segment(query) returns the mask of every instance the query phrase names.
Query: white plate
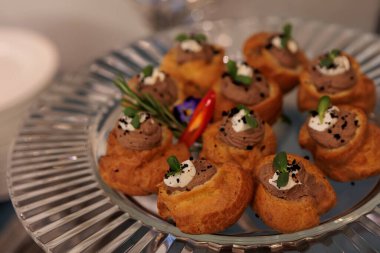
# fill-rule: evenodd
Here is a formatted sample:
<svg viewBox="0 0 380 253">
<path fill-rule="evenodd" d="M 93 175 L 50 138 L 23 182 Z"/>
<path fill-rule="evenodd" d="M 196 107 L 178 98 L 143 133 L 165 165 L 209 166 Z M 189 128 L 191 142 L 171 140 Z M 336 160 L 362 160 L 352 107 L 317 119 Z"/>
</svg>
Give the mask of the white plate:
<svg viewBox="0 0 380 253">
<path fill-rule="evenodd" d="M 38 33 L 20 28 L 8 27 L 0 27 L 0 113 L 4 113 L 4 111 L 21 104 L 26 100 L 34 96 L 43 89 L 56 72 L 58 64 L 58 54 L 54 45 L 47 39 Z"/>
</svg>

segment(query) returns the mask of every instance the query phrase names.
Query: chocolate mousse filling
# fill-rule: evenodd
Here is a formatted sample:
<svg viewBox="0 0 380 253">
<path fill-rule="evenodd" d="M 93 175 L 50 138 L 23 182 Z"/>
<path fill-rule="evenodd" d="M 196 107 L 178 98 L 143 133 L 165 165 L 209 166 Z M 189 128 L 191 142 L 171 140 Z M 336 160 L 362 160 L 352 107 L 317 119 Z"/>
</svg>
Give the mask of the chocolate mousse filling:
<svg viewBox="0 0 380 253">
<path fill-rule="evenodd" d="M 264 100 L 268 97 L 270 92 L 268 83 L 259 70 L 254 69 L 254 74 L 252 78 L 252 82 L 250 85 L 246 85 L 235 82 L 228 73 L 224 74 L 223 75 L 221 83 L 221 91 L 222 95 L 231 101 L 242 104 L 247 105 L 254 105 L 258 104 Z"/>
<path fill-rule="evenodd" d="M 144 83 L 144 79 L 141 80 L 138 84 L 138 89 L 140 93 L 144 93 L 149 94 L 163 104 L 169 106 L 173 104 L 177 101 L 178 96 L 178 92 L 177 87 L 174 80 L 169 76 L 165 73 L 165 78 L 161 81 L 157 79 L 156 83 L 152 85 L 148 85 Z"/>
<path fill-rule="evenodd" d="M 190 191 L 197 186 L 198 186 L 202 185 L 208 181 L 215 175 L 217 171 L 216 167 L 207 160 L 203 158 L 200 159 L 192 160 L 192 162 L 196 170 L 196 174 L 195 175 L 189 183 L 184 187 L 172 187 L 165 185 L 166 189 L 169 194 L 175 191 Z M 183 168 L 181 169 L 185 169 L 187 168 Z"/>
<path fill-rule="evenodd" d="M 147 120 L 142 123 L 139 128 L 134 130 L 135 131 L 124 130 L 118 125 L 115 130 L 116 130 L 116 137 L 119 143 L 123 146 L 128 149 L 137 150 L 141 151 L 142 150 L 147 150 L 151 149 L 160 145 L 162 138 L 162 129 L 160 125 L 152 118 L 149 115 Z M 119 119 L 122 120 L 124 119 Z"/>
<path fill-rule="evenodd" d="M 211 63 L 213 56 L 220 53 L 219 50 L 215 49 L 212 45 L 205 43 L 201 42 L 200 44 L 202 48 L 203 49 L 198 52 L 193 52 L 189 50 L 182 50 L 179 44 L 176 48 L 177 52 L 177 64 L 179 64 L 180 65 L 190 61 L 199 60 L 205 61 L 207 63 Z"/>
<path fill-rule="evenodd" d="M 280 65 L 287 68 L 294 69 L 299 65 L 299 61 L 296 54 L 291 53 L 288 48 L 278 48 L 272 44 L 272 39 L 277 36 L 282 37 L 282 35 L 280 35 L 276 34 L 271 37 L 270 38 L 265 48 L 266 49 L 271 53 L 274 58 L 276 58 Z"/>
<path fill-rule="evenodd" d="M 256 128 L 250 128 L 244 131 L 239 132 L 235 132 L 232 126 L 231 118 L 240 111 L 236 108 L 233 108 L 228 114 L 223 117 L 222 123 L 219 129 L 218 137 L 224 142 L 229 145 L 240 149 L 251 150 L 259 143 L 261 142 L 264 136 L 265 131 L 265 127 L 264 122 L 260 119 L 254 113 L 254 117 L 255 117 L 258 124 Z M 240 120 L 244 121 L 244 117 Z"/>
<path fill-rule="evenodd" d="M 315 130 L 308 126 L 307 129 L 312 139 L 314 140 L 323 147 L 332 149 L 334 148 L 338 148 L 344 145 L 350 141 L 354 136 L 357 128 L 359 127 L 358 120 L 356 120 L 356 114 L 348 111 L 341 110 L 339 111 L 335 111 L 330 114 L 332 118 L 337 118 L 337 122 L 329 128 L 323 131 L 319 131 Z M 315 116 L 319 114 L 313 111 L 311 116 Z"/>
<path fill-rule="evenodd" d="M 315 86 L 318 91 L 329 94 L 335 94 L 349 89 L 355 85 L 357 81 L 357 77 L 352 67 L 347 71 L 341 74 L 333 75 L 325 75 L 318 70 L 318 68 L 321 57 L 319 57 L 312 61 L 310 65 L 308 70 L 310 74 L 311 81 Z M 331 68 L 335 67 L 332 64 Z"/>
<path fill-rule="evenodd" d="M 258 178 L 260 182 L 270 194 L 279 198 L 287 200 L 296 200 L 305 196 L 311 196 L 317 200 L 323 198 L 324 192 L 324 185 L 321 183 L 317 183 L 315 177 L 307 172 L 304 168 L 303 164 L 294 160 L 290 162 L 288 160 L 288 170 L 292 178 L 295 182 L 300 183 L 287 190 L 282 190 L 277 188 L 268 182 L 274 176 L 275 170 L 271 164 L 266 164 L 261 168 L 259 168 L 259 173 Z"/>
</svg>

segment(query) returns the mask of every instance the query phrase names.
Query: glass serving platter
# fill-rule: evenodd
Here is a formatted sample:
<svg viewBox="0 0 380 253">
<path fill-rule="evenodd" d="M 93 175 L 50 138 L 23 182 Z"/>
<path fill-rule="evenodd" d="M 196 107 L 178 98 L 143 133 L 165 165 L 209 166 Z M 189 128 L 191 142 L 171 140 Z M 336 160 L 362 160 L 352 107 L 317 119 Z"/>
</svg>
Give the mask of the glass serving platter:
<svg viewBox="0 0 380 253">
<path fill-rule="evenodd" d="M 253 33 L 260 31 L 279 31 L 285 22 L 292 22 L 294 29 L 294 37 L 310 58 L 333 48 L 340 48 L 351 54 L 360 62 L 362 69 L 376 84 L 378 98 L 380 94 L 380 40 L 376 35 L 362 33 L 335 25 L 273 17 L 238 20 L 208 21 L 159 33 L 112 52 L 96 61 L 87 69 L 75 75 L 61 77 L 42 95 L 33 107 L 14 144 L 13 151 L 9 158 L 8 180 L 11 198 L 20 219 L 27 230 L 40 246 L 50 252 L 85 251 L 116 252 L 133 251 L 183 252 L 234 251 L 249 252 L 255 249 L 265 252 L 277 251 L 338 252 L 380 251 L 380 185 L 378 176 L 359 181 L 344 183 L 331 182 L 337 193 L 338 201 L 336 206 L 321 218 L 321 225 L 314 228 L 290 234 L 279 234 L 269 228 L 248 208 L 236 224 L 222 232 L 211 235 L 190 235 L 182 233 L 173 225 L 160 219 L 157 214 L 155 196 L 130 198 L 109 188 L 100 178 L 97 165 L 98 159 L 105 151 L 107 135 L 114 125 L 121 110 L 119 106 L 120 93 L 112 84 L 113 78 L 120 73 L 124 74 L 127 78 L 131 77 L 147 64 L 158 65 L 162 57 L 171 45 L 176 34 L 185 31 L 199 31 L 205 33 L 210 40 L 227 48 L 227 55 L 235 59 L 242 59 L 241 50 L 244 40 Z M 296 105 L 296 89 L 284 99 L 284 112 L 291 120 L 291 125 L 280 120 L 273 126 L 279 143 L 278 149 L 311 157 L 307 151 L 301 149 L 298 144 L 298 132 L 307 115 L 298 112 Z M 378 102 L 375 113 L 370 117 L 374 121 L 380 123 L 380 106 Z"/>
</svg>

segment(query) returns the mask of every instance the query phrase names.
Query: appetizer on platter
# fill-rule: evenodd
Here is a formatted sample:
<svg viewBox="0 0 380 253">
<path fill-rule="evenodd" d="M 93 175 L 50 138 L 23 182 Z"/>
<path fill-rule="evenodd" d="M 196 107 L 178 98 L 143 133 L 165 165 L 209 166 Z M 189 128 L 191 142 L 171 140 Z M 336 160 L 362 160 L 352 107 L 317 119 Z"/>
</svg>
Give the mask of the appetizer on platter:
<svg viewBox="0 0 380 253">
<path fill-rule="evenodd" d="M 282 107 L 282 94 L 276 82 L 267 80 L 260 70 L 254 68 L 243 62 L 237 62 L 229 60 L 226 65 L 226 69 L 227 71 L 222 74 L 221 77 L 214 87 L 217 93 L 216 106 L 214 116 L 214 120 L 218 120 L 221 119 L 223 111 L 227 111 L 238 104 L 242 104 L 253 110 L 266 122 L 273 124 L 281 113 Z"/>
<path fill-rule="evenodd" d="M 292 27 L 290 24 L 286 24 L 283 29 L 283 33 L 274 33 L 262 32 L 253 35 L 246 40 L 243 49 L 244 57 L 250 66 L 260 69 L 267 78 L 276 82 L 280 87 L 283 93 L 286 93 L 299 84 L 299 76 L 307 63 L 307 58 L 292 37 Z"/>
<path fill-rule="evenodd" d="M 276 155 L 270 155 L 261 160 L 256 171 L 257 188 L 253 200 L 253 208 L 265 224 L 282 233 L 289 233 L 306 229 L 319 225 L 321 214 L 325 213 L 335 205 L 336 201 L 336 195 L 332 187 L 318 168 L 309 161 L 299 156 L 281 152 Z"/>
<path fill-rule="evenodd" d="M 100 158 L 100 174 L 105 182 L 111 187 L 128 195 L 147 195 L 157 192 L 157 184 L 161 181 L 167 170 L 166 161 L 166 157 L 170 155 L 175 155 L 181 159 L 185 159 L 189 156 L 189 152 L 186 146 L 180 143 L 175 145 L 172 144 L 173 140 L 171 131 L 165 127 L 161 126 L 150 114 L 144 112 L 140 112 L 128 107 L 118 121 L 116 126 L 109 135 L 106 155 Z"/>
<path fill-rule="evenodd" d="M 223 164 L 230 161 L 240 165 L 246 171 L 253 172 L 261 159 L 266 156 L 275 153 L 276 147 L 276 138 L 270 126 L 258 117 L 255 112 L 244 106 L 240 105 L 224 113 L 223 119 L 208 126 L 203 135 L 203 147 L 201 156 L 206 158 L 214 164 Z"/>
<path fill-rule="evenodd" d="M 319 98 L 324 95 L 329 95 L 334 105 L 349 104 L 361 108 L 367 113 L 373 112 L 376 101 L 376 97 L 375 86 L 373 82 L 361 72 L 360 67 L 353 57 L 339 50 L 335 49 L 314 59 L 302 73 L 300 77 L 300 86 L 298 92 L 298 106 L 301 111 L 311 110 L 317 107 Z"/>
<path fill-rule="evenodd" d="M 377 161 L 380 156 L 380 150 L 377 143 L 380 139 L 380 131 L 379 127 L 369 122 L 365 113 L 362 109 L 349 105 L 332 106 L 329 96 L 325 96 L 320 99 L 317 111 L 312 111 L 311 115 L 301 128 L 299 135 L 299 142 L 302 147 L 308 149 L 313 155 L 317 165 L 331 178 L 338 181 L 349 181 L 363 179 L 376 174 L 380 174 L 380 163 Z"/>
<path fill-rule="evenodd" d="M 178 43 L 176 46 L 169 50 L 162 60 L 161 67 L 162 70 L 174 78 L 184 83 L 184 91 L 187 96 L 193 96 L 198 97 L 203 95 L 217 80 L 223 71 L 224 67 L 223 63 L 224 49 L 218 46 L 208 43 L 205 35 L 201 34 L 179 34 L 176 39 Z"/>
<path fill-rule="evenodd" d="M 253 182 L 249 174 L 242 170 L 239 166 L 234 163 L 225 163 L 222 165 L 215 165 L 207 160 L 203 159 L 192 160 L 192 158 L 181 163 L 181 165 L 175 157 L 169 157 L 168 161 L 170 168 L 163 181 L 159 186 L 158 199 L 157 203 L 159 214 L 163 219 L 172 219 L 178 228 L 183 232 L 191 234 L 201 234 L 218 232 L 225 229 L 237 221 L 250 201 L 253 193 Z"/>
<path fill-rule="evenodd" d="M 151 65 L 147 65 L 141 72 L 132 78 L 129 82 L 130 87 L 138 93 L 141 94 L 148 94 L 155 98 L 159 102 L 164 105 L 168 106 L 172 106 L 179 100 L 184 100 L 183 89 L 183 84 L 179 81 L 172 78 L 167 74 L 159 69 L 154 67 Z"/>
</svg>

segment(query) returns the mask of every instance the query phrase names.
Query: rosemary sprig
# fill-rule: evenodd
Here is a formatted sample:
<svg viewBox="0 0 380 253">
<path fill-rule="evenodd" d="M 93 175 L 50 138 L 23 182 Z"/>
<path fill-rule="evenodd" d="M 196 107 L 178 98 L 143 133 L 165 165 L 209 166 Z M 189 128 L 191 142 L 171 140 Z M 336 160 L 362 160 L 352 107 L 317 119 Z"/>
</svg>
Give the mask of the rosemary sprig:
<svg viewBox="0 0 380 253">
<path fill-rule="evenodd" d="M 114 80 L 114 84 L 120 89 L 123 94 L 123 101 L 129 104 L 130 106 L 139 111 L 143 111 L 147 112 L 151 115 L 157 120 L 161 123 L 165 125 L 173 132 L 174 136 L 178 138 L 184 130 L 185 126 L 176 119 L 170 111 L 167 106 L 163 105 L 150 95 L 145 93 L 141 94 L 138 94 L 131 89 L 128 85 L 123 77 L 119 76 Z"/>
</svg>

